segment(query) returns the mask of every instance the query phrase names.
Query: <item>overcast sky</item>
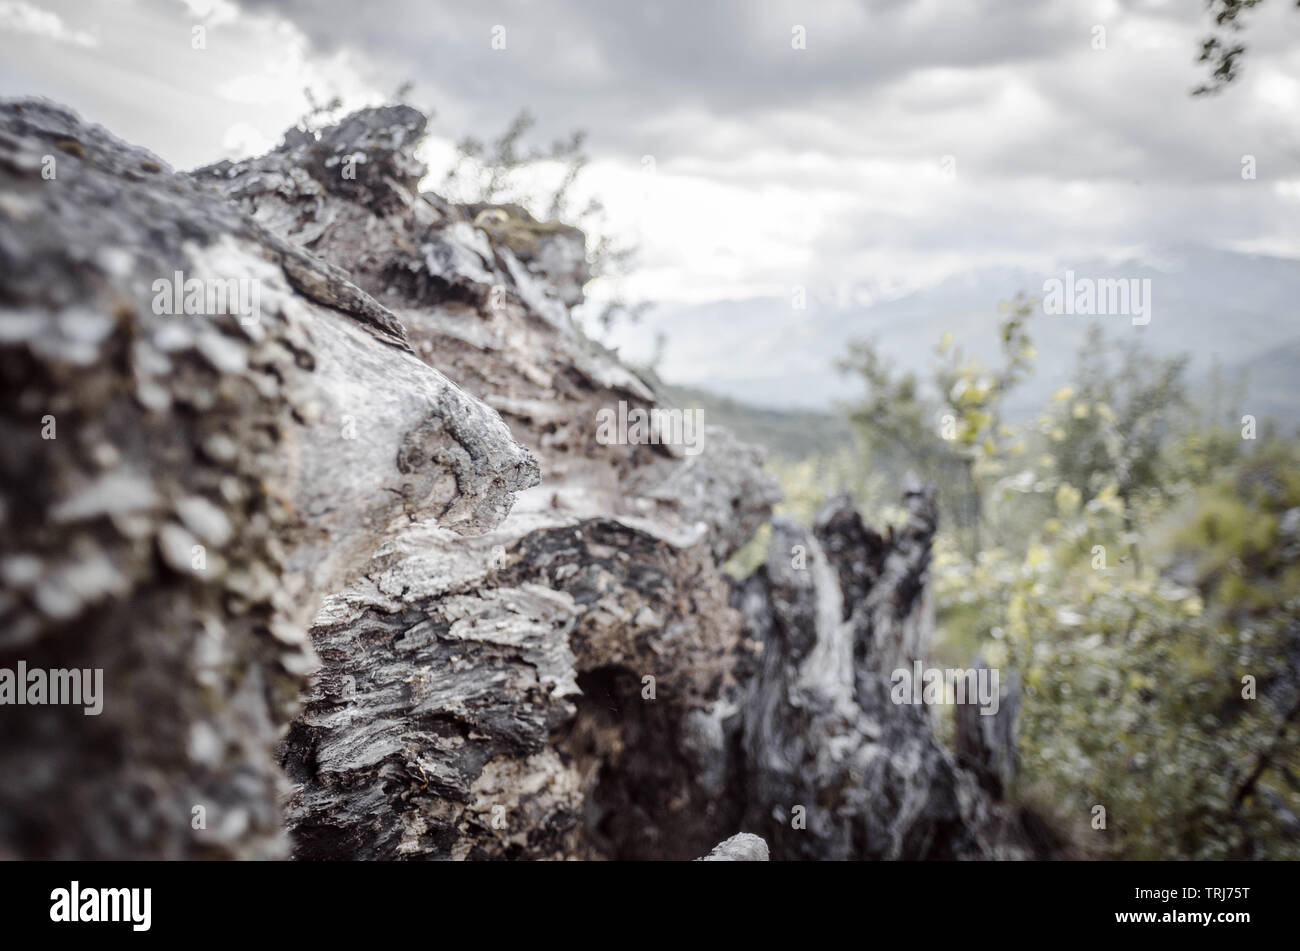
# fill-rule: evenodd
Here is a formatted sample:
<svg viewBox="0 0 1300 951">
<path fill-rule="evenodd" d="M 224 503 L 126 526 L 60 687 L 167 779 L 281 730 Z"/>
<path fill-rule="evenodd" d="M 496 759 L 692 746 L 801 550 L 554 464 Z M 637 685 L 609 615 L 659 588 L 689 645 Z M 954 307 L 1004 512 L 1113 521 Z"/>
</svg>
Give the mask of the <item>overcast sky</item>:
<svg viewBox="0 0 1300 951">
<path fill-rule="evenodd" d="M 1073 256 L 1120 255 L 1184 240 L 1300 258 L 1300 15 L 1290 0 L 1269 0 L 1249 16 L 1244 76 L 1221 97 L 1191 97 L 1207 70 L 1193 61 L 1209 23 L 1200 0 L 863 0 L 612 3 L 601 0 L 437 2 L 433 0 L 0 0 L 0 94 L 46 94 L 182 168 L 269 148 L 304 110 L 304 85 L 357 105 L 383 101 L 405 79 L 416 83 L 410 101 L 436 109 L 430 155 L 436 163 L 464 133 L 492 136 L 523 106 L 535 112 L 544 142 L 577 126 L 588 130 L 594 164 L 587 184 L 603 195 L 615 227 L 642 245 L 642 264 L 627 291 L 667 302 L 788 295 L 793 284 L 825 296 L 852 286 L 890 295 L 985 265 L 1052 268 Z M 1255 155 L 1258 180 L 1242 180 L 1242 156 Z M 196 25 L 206 27 L 206 49 L 191 48 Z M 791 48 L 794 27 L 804 29 L 807 49 Z M 495 26 L 505 27 L 505 49 L 492 49 Z M 643 156 L 654 157 L 655 176 L 643 174 Z"/>
</svg>

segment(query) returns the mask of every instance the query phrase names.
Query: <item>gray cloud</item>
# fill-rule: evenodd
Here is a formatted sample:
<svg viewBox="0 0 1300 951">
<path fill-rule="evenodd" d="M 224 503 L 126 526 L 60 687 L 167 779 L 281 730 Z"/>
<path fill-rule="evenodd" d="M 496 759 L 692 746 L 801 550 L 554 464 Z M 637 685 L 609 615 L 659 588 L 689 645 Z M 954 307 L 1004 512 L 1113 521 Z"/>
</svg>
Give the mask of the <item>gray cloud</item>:
<svg viewBox="0 0 1300 951">
<path fill-rule="evenodd" d="M 1202 3 L 1183 0 L 909 0 L 618 4 L 593 0 L 525 2 L 246 0 L 206 15 L 199 0 L 126 0 L 90 5 L 64 0 L 29 0 L 57 15 L 66 33 L 91 39 L 80 45 L 0 30 L 0 92 L 49 94 L 183 166 L 276 138 L 303 108 L 299 87 L 309 83 L 365 101 L 412 79 L 417 103 L 435 108 L 434 136 L 496 135 L 520 107 L 535 112 L 543 140 L 585 127 L 617 227 L 628 227 L 643 243 L 641 293 L 667 300 L 742 299 L 787 293 L 793 283 L 827 296 L 846 286 L 917 289 L 984 267 L 1042 267 L 1188 242 L 1300 255 L 1300 40 L 1300 16 L 1289 3 L 1266 3 L 1251 12 L 1244 38 L 1249 47 L 1242 79 L 1219 98 L 1191 97 L 1206 70 L 1194 62 L 1199 40 L 1210 28 Z M 631 181 L 644 154 L 657 158 L 659 215 L 636 223 Z M 188 47 L 190 27 L 211 22 L 209 49 L 199 56 Z M 791 27 L 806 28 L 807 50 L 791 49 Z M 1242 180 L 1241 161 L 1254 155 L 1259 178 Z M 506 27 L 506 50 L 490 47 L 495 24 Z M 955 180 L 939 174 L 945 155 L 955 160 Z M 1105 49 L 1093 49 L 1098 27 L 1105 29 Z"/>
<path fill-rule="evenodd" d="M 405 0 L 359 4 L 323 4 L 300 0 L 252 0 L 293 20 L 322 52 L 346 48 L 370 50 L 394 74 L 422 80 L 473 132 L 499 129 L 502 109 L 516 103 L 532 108 L 545 121 L 570 124 L 577 118 L 590 126 L 597 142 L 642 148 L 645 128 L 655 129 L 664 149 L 678 149 L 692 142 L 656 120 L 678 113 L 749 120 L 777 110 L 816 109 L 822 103 L 864 98 L 912 71 L 937 68 L 968 69 L 1046 60 L 1086 38 L 1088 25 L 1064 4 L 1045 4 L 1038 0 L 980 0 L 959 4 L 918 4 L 894 0 L 870 3 L 702 3 L 678 0 L 649 4 L 613 4 L 590 0 L 543 4 L 509 0 L 491 6 Z M 791 50 L 791 29 L 796 24 L 806 28 L 807 50 Z M 506 28 L 507 50 L 491 50 L 491 29 L 498 24 Z"/>
</svg>

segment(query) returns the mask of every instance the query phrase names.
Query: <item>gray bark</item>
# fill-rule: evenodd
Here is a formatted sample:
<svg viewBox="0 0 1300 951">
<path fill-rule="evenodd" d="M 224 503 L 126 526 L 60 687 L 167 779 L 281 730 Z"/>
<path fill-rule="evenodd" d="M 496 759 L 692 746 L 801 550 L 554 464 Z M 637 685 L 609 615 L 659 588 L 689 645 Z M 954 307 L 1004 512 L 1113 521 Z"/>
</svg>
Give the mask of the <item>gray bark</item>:
<svg viewBox="0 0 1300 951">
<path fill-rule="evenodd" d="M 283 780 L 273 750 L 318 662 L 306 630 L 324 593 L 337 588 L 399 526 L 424 518 L 455 531 L 478 532 L 498 524 L 519 491 L 538 481 L 538 467 L 498 415 L 411 354 L 394 315 L 336 271 L 267 232 L 221 197 L 59 107 L 31 100 L 0 108 L 0 274 L 0 372 L 8 398 L 0 417 L 4 445 L 0 556 L 0 653 L 6 666 L 103 668 L 106 695 L 101 716 L 59 706 L 5 707 L 0 790 L 0 852 L 33 857 L 266 857 L 286 853 L 277 800 Z M 188 280 L 257 280 L 261 310 L 256 323 L 230 315 L 155 314 L 153 282 L 179 272 Z M 56 158 L 54 179 L 40 175 L 46 154 Z"/>
<path fill-rule="evenodd" d="M 1013 674 L 1003 686 L 997 712 L 984 716 L 975 705 L 961 705 L 956 708 L 956 753 L 962 766 L 971 771 L 991 796 L 997 799 L 1004 798 L 1014 782 L 1019 766 L 1019 756 L 1016 738 L 1016 726 L 1020 702 L 1019 676 Z M 976 670 L 986 669 L 984 663 L 978 657 L 973 665 Z"/>
<path fill-rule="evenodd" d="M 769 861 L 769 851 L 766 844 L 761 837 L 747 833 L 740 833 L 721 842 L 707 855 L 702 857 L 699 861 Z"/>
<path fill-rule="evenodd" d="M 619 853 L 640 838 L 644 853 L 690 858 L 718 840 L 715 810 L 696 781 L 697 761 L 672 738 L 689 730 L 691 714 L 716 702 L 741 631 L 720 566 L 762 523 L 778 495 L 756 452 L 711 427 L 697 456 L 676 445 L 602 445 L 596 438 L 596 412 L 624 401 L 632 408 L 657 407 L 651 388 L 572 328 L 566 309 L 586 276 L 582 234 L 574 229 L 543 227 L 517 209 L 453 208 L 415 191 L 421 170 L 407 162 L 402 148 L 422 131 L 424 117 L 400 106 L 355 117 L 315 143 L 292 144 L 254 161 L 199 172 L 287 239 L 304 241 L 329 261 L 350 265 L 359 283 L 400 315 L 417 352 L 500 413 L 542 463 L 545 487 L 525 495 L 500 529 L 470 543 L 418 525 L 393 539 L 356 583 L 329 600 L 311 635 L 326 664 L 281 752 L 295 787 L 287 817 L 300 857 L 553 857 Z M 627 750 L 654 746 L 650 794 L 629 788 L 639 774 Z M 333 158 L 364 153 L 365 181 L 341 179 Z M 700 804 L 696 819 L 669 805 L 685 796 Z"/>
<path fill-rule="evenodd" d="M 830 504 L 819 516 L 813 535 L 790 522 L 777 521 L 766 565 L 737 589 L 737 602 L 745 615 L 747 634 L 762 644 L 760 659 L 745 684 L 736 718 L 745 826 L 766 838 L 776 858 L 842 859 L 992 858 L 987 801 L 976 783 L 935 740 L 924 707 L 894 704 L 890 697 L 890 671 L 924 657 L 928 626 L 926 588 L 929 548 L 934 528 L 933 494 L 916 488 L 905 496 L 910 518 L 900 531 L 885 539 L 868 529 L 843 499 Z"/>
<path fill-rule="evenodd" d="M 0 663 L 105 668 L 108 698 L 98 719 L 64 707 L 4 708 L 0 853 L 13 856 L 386 858 L 695 858 L 727 838 L 710 857 L 921 858 L 1020 854 L 997 803 L 933 736 L 924 710 L 890 703 L 887 671 L 925 653 L 932 621 L 926 586 L 934 500 L 919 487 L 907 490 L 908 523 L 882 537 L 843 502 L 829 507 L 812 535 L 778 520 L 766 566 L 738 584 L 721 567 L 768 519 L 779 494 L 757 451 L 708 426 L 699 446 L 610 444 L 598 438 L 598 411 L 664 409 L 652 387 L 573 328 L 569 315 L 587 278 L 582 232 L 533 219 L 517 207 L 454 206 L 417 188 L 424 170 L 412 155 L 426 120 L 406 106 L 362 111 L 316 137 L 294 132 L 269 155 L 181 174 L 53 105 L 27 102 L 0 107 L 0 375 L 15 397 L 0 414 L 4 440 Z M 151 283 L 181 270 L 186 277 L 258 280 L 261 320 L 154 314 Z M 58 155 L 57 178 L 41 178 L 42 155 Z M 58 439 L 40 439 L 44 415 L 57 417 Z M 193 806 L 206 807 L 206 829 L 192 829 Z M 205 568 L 191 567 L 193 545 L 205 545 Z M 805 547 L 807 569 L 792 567 L 793 546 Z M 791 827 L 793 807 L 803 806 L 808 827 Z"/>
</svg>

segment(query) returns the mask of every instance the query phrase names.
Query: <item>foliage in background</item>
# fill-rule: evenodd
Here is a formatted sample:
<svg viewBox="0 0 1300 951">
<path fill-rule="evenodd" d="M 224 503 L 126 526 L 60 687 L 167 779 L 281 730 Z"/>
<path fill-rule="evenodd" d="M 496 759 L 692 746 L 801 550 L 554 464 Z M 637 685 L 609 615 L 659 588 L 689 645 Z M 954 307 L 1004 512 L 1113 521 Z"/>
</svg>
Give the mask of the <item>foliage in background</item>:
<svg viewBox="0 0 1300 951">
<path fill-rule="evenodd" d="M 453 160 L 442 176 L 439 192 L 446 200 L 465 206 L 515 206 L 540 222 L 560 222 L 582 229 L 587 237 L 587 261 L 592 279 L 605 279 L 611 288 L 593 319 L 595 334 L 606 334 L 619 320 L 637 322 L 651 303 L 647 301 L 629 301 L 621 291 L 621 280 L 633 269 L 639 249 L 618 237 L 610 227 L 603 203 L 595 195 L 579 206 L 574 200 L 575 188 L 591 160 L 586 151 L 587 132 L 579 129 L 543 148 L 524 142 L 537 121 L 526 108 L 516 115 L 498 137 L 486 142 L 470 135 L 457 141 Z M 343 116 L 343 100 L 337 95 L 325 98 L 308 87 L 303 90 L 307 108 L 295 126 L 313 137 Z M 391 102 L 408 104 L 415 85 L 406 80 L 392 93 Z M 435 111 L 421 105 L 420 109 L 432 120 Z"/>
<path fill-rule="evenodd" d="M 1197 62 L 1213 64 L 1209 82 L 1200 85 L 1193 90 L 1194 95 L 1217 94 L 1239 77 L 1240 59 L 1246 50 L 1246 45 L 1239 40 L 1244 21 L 1243 14 L 1257 6 L 1262 0 L 1207 0 L 1206 4 L 1217 31 L 1203 39 Z M 1300 8 L 1300 0 L 1293 4 Z"/>
<path fill-rule="evenodd" d="M 296 123 L 297 128 L 317 138 L 320 130 L 341 118 L 343 103 L 341 97 L 336 95 L 327 99 L 321 98 L 309 87 L 305 87 L 303 93 L 308 107 Z"/>
<path fill-rule="evenodd" d="M 1007 306 L 1009 313 L 1001 326 L 1001 367 L 989 368 L 952 345 L 950 333 L 938 345 L 932 383 L 937 399 L 927 398 L 923 386 L 912 373 L 895 376 L 873 342 L 852 342 L 847 356 L 839 363 L 841 371 L 861 377 L 867 390 L 866 401 L 852 409 L 851 418 L 862 436 L 873 465 L 899 480 L 906 471 L 945 489 L 940 498 L 940 516 L 953 530 L 959 543 L 969 554 L 978 550 L 988 526 L 981 483 L 1000 471 L 1005 454 L 1023 451 L 1020 443 L 1008 443 L 1014 434 L 1001 422 L 1001 402 L 1006 393 L 1027 375 L 1035 355 L 1024 325 L 1036 305 L 1032 299 L 1018 298 Z"/>
<path fill-rule="evenodd" d="M 1232 398 L 1216 380 L 1209 400 L 1193 400 L 1186 390 L 1184 359 L 1165 360 L 1110 344 L 1093 328 L 1071 380 L 1031 422 L 1009 427 L 1000 418 L 1001 399 L 1032 370 L 1031 301 L 1017 300 L 1003 324 L 1001 365 L 988 368 L 941 343 L 928 387 L 911 376 L 895 377 L 871 344 L 858 344 L 843 365 L 866 385 L 866 397 L 853 414 L 867 452 L 862 469 L 894 474 L 907 467 L 939 485 L 942 519 L 933 562 L 940 629 L 934 662 L 964 667 L 978 650 L 990 665 L 1020 671 L 1025 686 L 1019 732 L 1023 764 L 1017 795 L 1043 803 L 1088 830 L 1096 805 L 1106 808 L 1107 827 L 1085 833 L 1087 852 L 1137 858 L 1300 858 L 1300 566 L 1300 446 L 1261 427 L 1258 440 L 1244 439 L 1240 416 L 1223 405 Z M 776 468 L 784 483 L 818 489 L 809 471 Z M 1254 678 L 1255 699 L 1244 698 L 1246 677 Z M 865 493 L 868 507 L 881 505 L 878 490 Z M 797 503 L 803 516 L 817 504 L 811 497 Z"/>
<path fill-rule="evenodd" d="M 456 143 L 455 158 L 442 179 L 441 194 L 450 200 L 465 205 L 516 205 L 540 221 L 560 221 L 580 228 L 588 235 L 588 263 L 593 278 L 607 278 L 615 289 L 594 318 L 599 332 L 607 332 L 617 320 L 638 321 L 649 303 L 628 301 L 618 289 L 619 279 L 631 271 L 638 249 L 616 237 L 610 229 L 602 201 L 592 196 L 580 207 L 573 201 L 574 190 L 589 162 L 585 131 L 577 130 L 543 148 L 524 144 L 536 121 L 530 112 L 522 109 L 499 136 L 487 143 L 470 135 Z"/>
</svg>

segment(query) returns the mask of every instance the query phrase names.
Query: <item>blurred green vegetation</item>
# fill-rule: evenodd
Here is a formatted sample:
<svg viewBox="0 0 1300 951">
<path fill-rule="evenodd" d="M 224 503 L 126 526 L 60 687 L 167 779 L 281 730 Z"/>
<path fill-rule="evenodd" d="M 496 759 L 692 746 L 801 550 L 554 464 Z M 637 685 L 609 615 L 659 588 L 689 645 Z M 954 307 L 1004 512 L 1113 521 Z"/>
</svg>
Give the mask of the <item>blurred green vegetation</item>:
<svg viewBox="0 0 1300 951">
<path fill-rule="evenodd" d="M 932 563 L 939 618 L 932 662 L 964 667 L 978 651 L 989 665 L 1020 671 L 1025 685 L 1018 732 L 1023 764 L 1014 797 L 1038 806 L 1065 825 L 1083 854 L 1129 858 L 1299 858 L 1300 846 L 1300 440 L 1280 437 L 1265 421 L 1244 420 L 1238 392 L 1217 379 L 1201 393 L 1188 393 L 1185 359 L 1161 359 L 1090 334 L 1072 377 L 1033 420 L 1012 425 L 1001 419 L 1002 400 L 1033 368 L 1033 300 L 1019 299 L 1005 306 L 999 366 L 986 366 L 939 340 L 932 377 L 895 376 L 870 342 L 852 347 L 841 368 L 863 380 L 866 396 L 850 413 L 859 439 L 833 452 L 775 460 L 771 468 L 787 489 L 786 513 L 806 521 L 832 492 L 850 491 L 875 522 L 890 521 L 901 476 L 909 470 L 939 487 L 941 527 Z M 762 555 L 743 551 L 735 570 L 748 570 Z M 1095 806 L 1105 807 L 1106 828 L 1092 828 Z"/>
</svg>

